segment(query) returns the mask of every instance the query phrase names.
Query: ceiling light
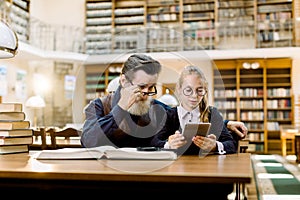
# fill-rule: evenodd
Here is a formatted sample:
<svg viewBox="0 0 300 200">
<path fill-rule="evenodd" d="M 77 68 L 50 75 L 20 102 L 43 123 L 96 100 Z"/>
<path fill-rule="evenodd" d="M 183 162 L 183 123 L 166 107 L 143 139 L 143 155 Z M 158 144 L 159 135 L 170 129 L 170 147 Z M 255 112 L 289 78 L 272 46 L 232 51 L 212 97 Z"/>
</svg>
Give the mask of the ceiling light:
<svg viewBox="0 0 300 200">
<path fill-rule="evenodd" d="M 261 65 L 257 62 L 255 62 L 251 64 L 251 68 L 254 69 L 258 69 L 260 66 Z"/>
<path fill-rule="evenodd" d="M 250 62 L 245 62 L 242 64 L 243 68 L 248 69 L 257 69 L 261 66 L 260 65 L 258 62 L 248 63 Z"/>
<path fill-rule="evenodd" d="M 250 69 L 251 65 L 250 63 L 246 62 L 243 63 L 243 68 L 248 69 Z"/>
<path fill-rule="evenodd" d="M 16 33 L 10 28 L 8 24 L 1 20 L 0 23 L 0 58 L 10 58 L 15 56 L 17 52 L 18 44 L 18 39 Z"/>
</svg>

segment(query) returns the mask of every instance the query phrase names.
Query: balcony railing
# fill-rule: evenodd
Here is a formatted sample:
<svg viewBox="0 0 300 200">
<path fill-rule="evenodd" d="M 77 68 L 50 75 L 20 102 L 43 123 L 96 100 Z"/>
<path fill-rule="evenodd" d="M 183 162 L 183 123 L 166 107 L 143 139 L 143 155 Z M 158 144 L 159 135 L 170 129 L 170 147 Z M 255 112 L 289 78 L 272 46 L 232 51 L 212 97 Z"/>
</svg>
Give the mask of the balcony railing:
<svg viewBox="0 0 300 200">
<path fill-rule="evenodd" d="M 25 30 L 19 30 L 16 25 L 14 26 L 21 41 L 33 46 L 44 50 L 81 53 L 92 55 L 135 52 L 156 52 L 177 51 L 223 49 L 243 49 L 279 47 L 288 47 L 295 46 L 293 28 L 300 25 L 295 26 L 290 22 L 267 23 L 254 25 L 255 24 L 250 22 L 245 26 L 233 26 L 232 24 L 220 23 L 216 24 L 215 27 L 203 29 L 193 29 L 180 26 L 167 28 L 151 27 L 125 28 L 108 28 L 96 26 L 87 28 L 47 24 L 30 16 L 28 25 Z"/>
</svg>

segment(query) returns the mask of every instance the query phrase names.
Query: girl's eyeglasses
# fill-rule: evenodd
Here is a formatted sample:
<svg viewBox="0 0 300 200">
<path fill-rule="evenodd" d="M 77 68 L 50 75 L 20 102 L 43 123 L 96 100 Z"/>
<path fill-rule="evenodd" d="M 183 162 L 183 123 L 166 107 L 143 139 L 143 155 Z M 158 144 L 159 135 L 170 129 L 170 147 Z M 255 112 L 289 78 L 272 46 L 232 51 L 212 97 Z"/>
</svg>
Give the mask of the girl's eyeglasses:
<svg viewBox="0 0 300 200">
<path fill-rule="evenodd" d="M 192 88 L 191 87 L 187 87 L 183 89 L 183 94 L 186 96 L 190 96 L 194 94 L 194 92 Z M 203 96 L 205 95 L 207 91 L 203 88 L 197 88 L 195 92 L 198 96 Z"/>
</svg>

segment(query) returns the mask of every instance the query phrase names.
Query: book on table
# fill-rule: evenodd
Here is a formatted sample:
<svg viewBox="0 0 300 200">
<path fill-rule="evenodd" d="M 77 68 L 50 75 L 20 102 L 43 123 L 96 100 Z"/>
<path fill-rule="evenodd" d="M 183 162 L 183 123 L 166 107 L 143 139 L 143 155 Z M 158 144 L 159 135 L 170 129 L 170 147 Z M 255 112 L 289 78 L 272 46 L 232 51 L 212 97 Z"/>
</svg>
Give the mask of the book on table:
<svg viewBox="0 0 300 200">
<path fill-rule="evenodd" d="M 0 112 L 22 112 L 23 110 L 23 104 L 21 103 L 12 103 L 8 102 L 10 103 L 0 103 Z"/>
<path fill-rule="evenodd" d="M 27 144 L 23 144 L 25 145 L 0 145 L 0 155 L 7 154 L 20 153 L 24 153 L 29 152 L 29 145 Z"/>
<path fill-rule="evenodd" d="M 0 145 L 14 145 L 27 144 L 29 145 L 33 143 L 33 138 L 34 137 L 30 136 L 14 137 L 0 136 Z"/>
<path fill-rule="evenodd" d="M 0 112 L 0 121 L 24 121 L 25 119 L 25 113 L 23 112 Z"/>
<path fill-rule="evenodd" d="M 33 130 L 31 129 L 19 129 L 5 130 L 1 130 L 0 128 L 0 138 L 1 136 L 8 137 L 14 137 L 29 136 L 33 136 Z"/>
<path fill-rule="evenodd" d="M 0 130 L 5 130 L 22 129 L 29 129 L 30 127 L 30 121 L 0 121 Z"/>
<path fill-rule="evenodd" d="M 112 146 L 98 146 L 100 147 L 86 148 L 67 148 L 52 150 L 42 150 L 36 154 L 35 158 L 39 160 L 66 160 L 71 159 L 69 160 L 80 159 L 117 159 L 130 160 L 134 159 L 145 160 L 173 160 L 177 159 L 177 155 L 175 151 L 167 150 L 143 151 L 139 151 L 138 148 L 116 148 Z"/>
</svg>

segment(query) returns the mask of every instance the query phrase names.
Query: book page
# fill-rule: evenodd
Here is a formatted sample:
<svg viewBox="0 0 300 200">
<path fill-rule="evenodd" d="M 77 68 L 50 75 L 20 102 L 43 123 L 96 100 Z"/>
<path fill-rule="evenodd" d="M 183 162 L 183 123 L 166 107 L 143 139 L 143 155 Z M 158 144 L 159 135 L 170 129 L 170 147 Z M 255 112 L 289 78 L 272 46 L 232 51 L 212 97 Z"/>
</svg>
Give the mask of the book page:
<svg viewBox="0 0 300 200">
<path fill-rule="evenodd" d="M 139 151 L 135 148 L 116 148 L 112 146 L 98 146 L 100 147 L 88 148 L 66 148 L 54 150 L 43 150 L 35 155 L 35 158 L 39 160 L 45 160 L 74 159 L 131 159 L 152 160 L 173 160 L 177 158 L 177 154 L 175 152 L 162 150 L 156 151 Z"/>
<path fill-rule="evenodd" d="M 120 149 L 116 149 L 106 150 L 104 153 L 107 159 L 131 159 L 150 160 L 174 160 L 177 158 L 177 154 L 175 152 L 171 151 L 162 150 L 154 151 L 138 151 L 137 148 L 118 148 Z"/>
<path fill-rule="evenodd" d="M 115 147 L 111 146 L 98 146 L 100 147 L 86 148 L 65 148 L 53 150 L 43 150 L 39 152 L 35 155 L 35 158 L 39 160 L 60 160 L 60 159 L 64 160 L 71 159 L 69 160 L 76 159 L 101 159 L 104 155 L 104 151 L 111 149 L 115 149 Z"/>
</svg>

